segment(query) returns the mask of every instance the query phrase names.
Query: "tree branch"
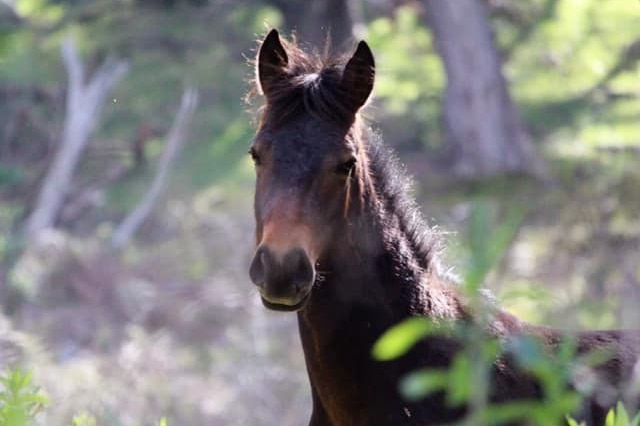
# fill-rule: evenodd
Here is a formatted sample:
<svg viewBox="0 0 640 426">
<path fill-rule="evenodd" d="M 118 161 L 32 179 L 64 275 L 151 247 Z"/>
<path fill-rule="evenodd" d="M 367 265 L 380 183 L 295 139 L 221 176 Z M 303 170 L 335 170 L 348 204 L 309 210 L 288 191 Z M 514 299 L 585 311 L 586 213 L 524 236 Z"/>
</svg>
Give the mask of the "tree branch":
<svg viewBox="0 0 640 426">
<path fill-rule="evenodd" d="M 114 233 L 111 242 L 112 248 L 118 250 L 124 247 L 144 222 L 155 206 L 166 184 L 167 176 L 172 164 L 175 160 L 179 151 L 186 139 L 188 126 L 197 106 L 198 99 L 197 92 L 193 89 L 186 89 L 183 94 L 180 107 L 169 134 L 166 146 L 158 165 L 157 172 L 149 189 L 134 210 L 123 220 Z"/>
<path fill-rule="evenodd" d="M 84 150 L 98 121 L 102 106 L 107 95 L 128 70 L 128 64 L 123 61 L 107 61 L 85 86 L 84 82 L 85 76 L 84 66 L 75 45 L 70 38 L 63 42 L 61 49 L 61 54 L 68 73 L 68 83 L 65 120 L 61 142 L 52 164 L 45 177 L 34 208 L 26 223 L 25 233 L 27 238 L 31 238 L 44 229 L 54 226 L 55 221 L 60 211 L 72 181 L 72 176 Z"/>
</svg>

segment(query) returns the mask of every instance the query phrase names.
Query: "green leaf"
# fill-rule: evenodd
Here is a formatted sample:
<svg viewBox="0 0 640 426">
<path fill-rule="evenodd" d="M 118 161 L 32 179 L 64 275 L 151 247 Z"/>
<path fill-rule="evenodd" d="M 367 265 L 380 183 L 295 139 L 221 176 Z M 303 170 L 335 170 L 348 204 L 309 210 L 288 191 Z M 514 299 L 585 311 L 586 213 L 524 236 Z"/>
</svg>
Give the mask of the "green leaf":
<svg viewBox="0 0 640 426">
<path fill-rule="evenodd" d="M 39 389 L 31 384 L 31 373 L 17 370 L 8 372 L 6 376 L 0 377 L 0 382 L 2 391 L 0 391 L 0 425 L 5 426 L 26 426 L 30 424 L 32 419 L 44 406 L 46 402 L 46 398 L 41 394 Z"/>
<path fill-rule="evenodd" d="M 605 426 L 615 426 L 615 417 L 616 417 L 615 413 L 613 409 L 611 409 L 608 413 L 606 417 L 605 424 Z"/>
<path fill-rule="evenodd" d="M 474 389 L 468 385 L 473 382 L 472 375 L 472 367 L 470 357 L 466 354 L 460 354 L 454 358 L 453 362 L 449 370 L 449 375 L 447 401 L 453 406 L 458 406 L 470 399 L 471 393 Z"/>
<path fill-rule="evenodd" d="M 484 423 L 494 424 L 517 423 L 522 419 L 531 419 L 540 404 L 532 401 L 523 400 L 498 404 L 490 404 L 483 413 Z M 535 422 L 531 422 L 531 424 L 538 424 Z"/>
<path fill-rule="evenodd" d="M 622 402 L 618 402 L 616 408 L 615 422 L 614 425 L 617 426 L 629 426 L 630 423 L 628 415 L 624 406 Z"/>
<path fill-rule="evenodd" d="M 470 252 L 469 264 L 465 278 L 466 289 L 472 293 L 476 291 L 494 266 L 506 252 L 514 239 L 523 221 L 526 211 L 521 207 L 513 208 L 499 226 L 494 227 L 492 223 L 490 206 L 486 199 L 479 198 L 473 202 L 467 230 L 467 235 Z"/>
<path fill-rule="evenodd" d="M 97 421 L 95 417 L 88 413 L 84 412 L 74 416 L 72 420 L 72 426 L 97 426 Z"/>
<path fill-rule="evenodd" d="M 400 392 L 408 401 L 416 401 L 421 399 L 428 395 L 446 388 L 448 381 L 448 376 L 446 371 L 432 370 L 421 370 L 409 374 L 402 379 L 400 385 Z"/>
<path fill-rule="evenodd" d="M 567 417 L 567 422 L 569 426 L 585 426 L 587 425 L 583 422 L 578 423 L 577 421 L 572 418 L 568 416 Z"/>
<path fill-rule="evenodd" d="M 374 358 L 381 361 L 386 361 L 395 359 L 403 355 L 420 340 L 434 331 L 435 325 L 426 318 L 418 317 L 414 317 L 406 320 L 387 330 L 378 340 L 373 347 L 372 353 Z"/>
</svg>

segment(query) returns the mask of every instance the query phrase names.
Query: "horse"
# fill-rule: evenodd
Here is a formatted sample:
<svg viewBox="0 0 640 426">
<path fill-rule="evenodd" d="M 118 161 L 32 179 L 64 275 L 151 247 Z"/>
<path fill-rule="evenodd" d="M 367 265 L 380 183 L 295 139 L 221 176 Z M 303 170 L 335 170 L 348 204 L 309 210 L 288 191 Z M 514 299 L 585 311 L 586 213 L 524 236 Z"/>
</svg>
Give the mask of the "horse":
<svg viewBox="0 0 640 426">
<path fill-rule="evenodd" d="M 287 41 L 273 28 L 260 44 L 255 65 L 255 89 L 266 99 L 259 113 L 256 133 L 249 150 L 256 169 L 255 199 L 256 248 L 248 270 L 250 278 L 257 288 L 263 305 L 270 310 L 296 312 L 313 401 L 309 426 L 368 426 L 435 425 L 462 420 L 468 408 L 448 406 L 441 391 L 418 401 L 407 401 L 397 389 L 401 377 L 419 368 L 447 368 L 461 348 L 455 338 L 435 335 L 422 340 L 407 355 L 390 362 L 377 361 L 371 357 L 372 346 L 386 330 L 408 318 L 422 317 L 440 321 L 473 322 L 477 317 L 439 260 L 441 243 L 437 233 L 426 225 L 408 190 L 409 179 L 397 160 L 383 144 L 380 134 L 367 126 L 361 112 L 372 92 L 375 75 L 374 57 L 366 41 L 359 42 L 352 56 L 342 58 L 305 52 L 295 41 Z M 640 335 L 618 331 L 592 331 L 572 334 L 579 354 L 598 348 L 611 349 L 611 355 L 596 368 L 600 378 L 618 389 L 638 364 Z M 490 401 L 494 402 L 542 398 L 540 384 L 511 358 L 498 355 L 490 369 Z M 552 350 L 557 349 L 568 333 L 527 323 L 496 307 L 484 331 L 486 339 L 507 339 L 514 336 L 534 336 Z M 619 396 L 605 400 L 593 396 L 585 401 L 581 414 L 589 424 L 602 425 L 608 408 Z"/>
</svg>

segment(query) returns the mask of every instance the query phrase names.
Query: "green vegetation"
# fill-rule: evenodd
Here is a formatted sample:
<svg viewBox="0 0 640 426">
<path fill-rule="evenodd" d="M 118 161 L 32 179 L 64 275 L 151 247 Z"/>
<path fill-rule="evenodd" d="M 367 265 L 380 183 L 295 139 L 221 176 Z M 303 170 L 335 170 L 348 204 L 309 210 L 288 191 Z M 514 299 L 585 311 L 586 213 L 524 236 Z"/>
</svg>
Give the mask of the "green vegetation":
<svg viewBox="0 0 640 426">
<path fill-rule="evenodd" d="M 469 411 L 465 419 L 456 424 L 473 426 L 506 424 L 512 422 L 524 422 L 532 426 L 559 425 L 566 418 L 570 426 L 579 426 L 577 422 L 566 415 L 580 408 L 581 394 L 569 387 L 569 383 L 581 383 L 584 379 L 580 375 L 584 368 L 593 367 L 603 360 L 606 354 L 594 353 L 577 356 L 573 342 L 565 341 L 552 355 L 545 349 L 542 342 L 532 337 L 524 336 L 504 340 L 500 339 L 487 340 L 483 337 L 486 333 L 484 317 L 489 321 L 494 309 L 493 301 L 483 299 L 479 292 L 479 287 L 493 266 L 505 252 L 516 230 L 520 225 L 520 219 L 505 223 L 492 230 L 485 205 L 480 201 L 475 204 L 469 223 L 469 259 L 464 289 L 478 321 L 472 324 L 450 323 L 444 320 L 435 321 L 425 318 L 412 318 L 402 322 L 388 330 L 374 345 L 372 353 L 374 358 L 383 362 L 393 360 L 404 355 L 420 340 L 436 336 L 456 339 L 463 347 L 447 369 L 424 369 L 408 373 L 399 384 L 400 392 L 410 401 L 418 401 L 436 392 L 445 392 L 447 404 L 452 407 L 467 406 Z M 539 400 L 526 400 L 503 403 L 490 403 L 489 398 L 490 369 L 501 356 L 511 356 L 520 367 L 539 381 L 543 397 Z M 608 413 L 606 425 L 636 425 L 640 420 L 640 412 L 631 422 L 623 404 L 619 404 Z"/>
<path fill-rule="evenodd" d="M 29 426 L 31 418 L 35 417 L 44 407 L 47 402 L 47 398 L 42 395 L 39 389 L 32 384 L 32 375 L 15 369 L 4 376 L 0 377 L 0 425 L 5 426 Z"/>
<path fill-rule="evenodd" d="M 10 370 L 4 375 L 0 376 L 0 426 L 28 426 L 33 425 L 36 418 L 46 407 L 50 402 L 42 393 L 38 387 L 32 384 L 32 373 L 19 370 Z M 98 426 L 96 418 L 88 413 L 84 412 L 73 417 L 71 426 Z M 157 426 L 168 426 L 169 424 L 164 416 L 158 421 Z"/>
<path fill-rule="evenodd" d="M 608 414 L 606 420 L 605 426 L 636 426 L 640 424 L 640 412 L 631 420 L 629 416 L 626 409 L 622 403 L 618 403 L 615 409 L 612 409 Z M 584 426 L 584 423 L 579 423 L 569 417 L 568 422 L 569 426 Z"/>
</svg>

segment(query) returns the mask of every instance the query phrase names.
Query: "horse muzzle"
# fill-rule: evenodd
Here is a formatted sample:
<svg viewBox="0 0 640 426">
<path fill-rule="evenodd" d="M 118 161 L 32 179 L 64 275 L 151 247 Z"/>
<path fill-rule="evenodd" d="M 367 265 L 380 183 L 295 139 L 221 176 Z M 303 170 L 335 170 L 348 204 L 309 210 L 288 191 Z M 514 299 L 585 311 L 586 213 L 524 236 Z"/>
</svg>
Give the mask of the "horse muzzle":
<svg viewBox="0 0 640 426">
<path fill-rule="evenodd" d="M 270 309 L 280 311 L 295 311 L 304 307 L 310 296 L 311 289 L 315 279 L 315 270 L 309 257 L 302 248 L 293 248 L 280 257 L 266 245 L 261 245 L 256 250 L 249 269 L 249 274 L 253 283 L 258 287 L 264 306 Z"/>
</svg>

